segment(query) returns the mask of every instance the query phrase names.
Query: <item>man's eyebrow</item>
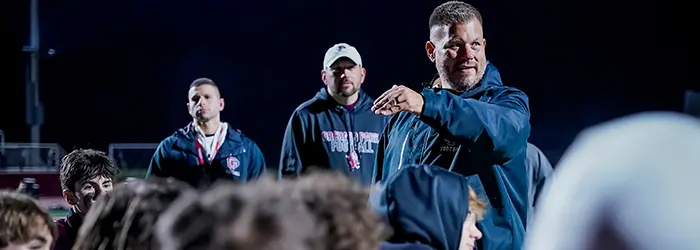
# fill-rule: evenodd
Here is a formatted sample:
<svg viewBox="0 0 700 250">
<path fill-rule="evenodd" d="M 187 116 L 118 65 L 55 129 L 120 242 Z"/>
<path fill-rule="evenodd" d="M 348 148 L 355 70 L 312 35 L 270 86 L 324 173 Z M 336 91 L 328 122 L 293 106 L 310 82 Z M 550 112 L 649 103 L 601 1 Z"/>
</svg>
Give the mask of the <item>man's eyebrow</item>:
<svg viewBox="0 0 700 250">
<path fill-rule="evenodd" d="M 449 44 L 454 43 L 465 42 L 461 37 L 457 36 L 452 36 L 447 40 L 446 45 Z"/>
</svg>

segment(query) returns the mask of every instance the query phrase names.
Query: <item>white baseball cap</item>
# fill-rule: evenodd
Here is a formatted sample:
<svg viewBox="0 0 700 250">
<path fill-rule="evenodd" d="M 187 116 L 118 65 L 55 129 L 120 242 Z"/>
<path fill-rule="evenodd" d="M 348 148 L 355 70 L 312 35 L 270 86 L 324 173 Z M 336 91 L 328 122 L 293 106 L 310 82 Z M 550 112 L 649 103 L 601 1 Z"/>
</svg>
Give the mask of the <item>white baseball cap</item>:
<svg viewBox="0 0 700 250">
<path fill-rule="evenodd" d="M 323 66 L 324 69 L 330 68 L 332 64 L 336 62 L 339 59 L 344 57 L 350 59 L 356 64 L 362 66 L 362 60 L 360 55 L 358 51 L 355 47 L 345 43 L 339 43 L 329 48 L 324 57 Z"/>
</svg>

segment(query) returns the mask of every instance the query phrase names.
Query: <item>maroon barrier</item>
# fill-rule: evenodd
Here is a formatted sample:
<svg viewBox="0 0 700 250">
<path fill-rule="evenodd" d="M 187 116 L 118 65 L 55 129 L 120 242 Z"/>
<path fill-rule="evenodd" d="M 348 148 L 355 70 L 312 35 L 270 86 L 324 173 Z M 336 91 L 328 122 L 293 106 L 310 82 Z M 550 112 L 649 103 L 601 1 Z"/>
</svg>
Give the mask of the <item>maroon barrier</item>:
<svg viewBox="0 0 700 250">
<path fill-rule="evenodd" d="M 62 190 L 60 184 L 59 177 L 59 173 L 0 173 L 0 189 L 16 189 L 24 178 L 34 178 L 39 186 L 39 196 L 62 196 Z"/>
</svg>

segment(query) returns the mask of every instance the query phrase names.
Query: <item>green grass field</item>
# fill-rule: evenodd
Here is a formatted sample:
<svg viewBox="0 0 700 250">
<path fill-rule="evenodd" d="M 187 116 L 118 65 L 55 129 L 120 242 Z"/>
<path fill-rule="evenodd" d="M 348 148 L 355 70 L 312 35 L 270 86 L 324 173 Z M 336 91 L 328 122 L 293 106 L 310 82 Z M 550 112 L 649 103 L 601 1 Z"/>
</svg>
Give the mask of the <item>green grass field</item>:
<svg viewBox="0 0 700 250">
<path fill-rule="evenodd" d="M 66 209 L 51 209 L 50 208 L 49 213 L 53 218 L 64 218 L 67 214 L 70 211 Z"/>
<path fill-rule="evenodd" d="M 122 181 L 126 179 L 128 177 L 132 177 L 142 179 L 146 176 L 147 169 L 123 169 L 122 171 L 121 169 L 119 176 L 117 177 L 117 181 Z"/>
</svg>

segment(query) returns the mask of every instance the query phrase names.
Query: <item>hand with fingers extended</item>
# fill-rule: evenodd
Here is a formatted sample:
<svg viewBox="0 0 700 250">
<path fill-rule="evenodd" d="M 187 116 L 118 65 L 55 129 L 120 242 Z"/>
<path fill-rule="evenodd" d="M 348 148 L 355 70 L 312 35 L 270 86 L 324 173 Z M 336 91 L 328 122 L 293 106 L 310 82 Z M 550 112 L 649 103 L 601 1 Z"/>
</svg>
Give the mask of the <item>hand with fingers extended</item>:
<svg viewBox="0 0 700 250">
<path fill-rule="evenodd" d="M 390 89 L 383 93 L 380 97 L 376 99 L 371 109 L 373 111 L 377 114 L 388 116 L 395 114 L 402 111 L 405 111 L 418 116 L 422 114 L 424 102 L 423 96 L 419 93 L 403 85 L 395 85 Z"/>
</svg>

